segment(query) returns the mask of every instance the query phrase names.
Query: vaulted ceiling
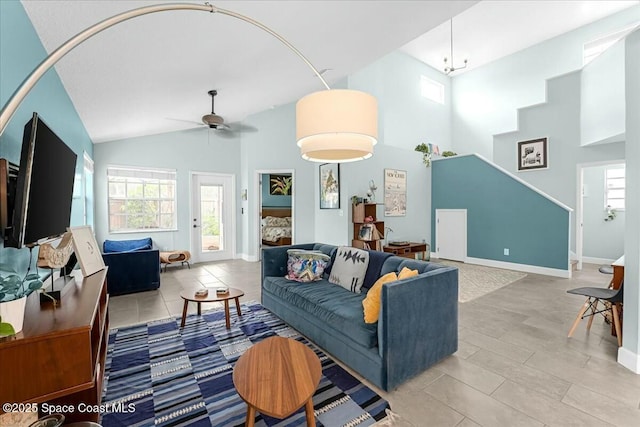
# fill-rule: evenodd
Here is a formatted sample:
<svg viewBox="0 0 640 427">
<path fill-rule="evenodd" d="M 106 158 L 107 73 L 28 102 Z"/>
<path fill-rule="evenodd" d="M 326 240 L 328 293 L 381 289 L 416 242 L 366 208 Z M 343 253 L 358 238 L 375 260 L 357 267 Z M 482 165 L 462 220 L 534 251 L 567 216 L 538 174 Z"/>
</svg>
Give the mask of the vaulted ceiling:
<svg viewBox="0 0 640 427">
<path fill-rule="evenodd" d="M 217 89 L 216 112 L 228 122 L 240 121 L 248 115 L 294 101 L 306 94 L 322 88 L 320 82 L 298 57 L 272 36 L 244 22 L 224 15 L 192 11 L 172 11 L 143 16 L 120 24 L 101 33 L 79 46 L 55 66 L 93 142 L 98 142 L 196 127 L 202 115 L 210 111 L 211 103 L 208 90 Z M 590 22 L 634 4 L 639 1 L 512 1 L 275 1 L 221 1 L 212 3 L 217 7 L 243 14 L 261 22 L 284 37 L 305 55 L 319 70 L 327 69 L 323 76 L 332 84 L 402 46 L 404 51 L 439 69 L 449 49 L 449 20 L 454 16 L 455 59 L 469 54 L 470 66 L 477 66 Z M 51 52 L 70 37 L 98 21 L 130 9 L 156 4 L 161 1 L 90 1 L 22 0 L 23 4 L 47 51 Z"/>
</svg>

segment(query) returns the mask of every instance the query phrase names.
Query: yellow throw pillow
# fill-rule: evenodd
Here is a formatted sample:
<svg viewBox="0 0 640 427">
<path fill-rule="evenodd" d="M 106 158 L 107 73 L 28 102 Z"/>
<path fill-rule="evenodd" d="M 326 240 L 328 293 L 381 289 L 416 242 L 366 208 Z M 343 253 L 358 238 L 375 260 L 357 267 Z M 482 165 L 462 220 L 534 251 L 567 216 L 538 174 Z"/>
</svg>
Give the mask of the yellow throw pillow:
<svg viewBox="0 0 640 427">
<path fill-rule="evenodd" d="M 377 322 L 379 315 L 381 304 L 381 292 L 383 284 L 399 280 L 395 272 L 390 272 L 379 278 L 369 290 L 366 297 L 362 302 L 364 310 L 364 317 L 365 323 L 373 323 Z"/>
<path fill-rule="evenodd" d="M 404 267 L 400 272 L 398 275 L 398 280 L 400 280 L 416 276 L 418 275 L 418 270 L 412 270 L 406 267 Z"/>
</svg>

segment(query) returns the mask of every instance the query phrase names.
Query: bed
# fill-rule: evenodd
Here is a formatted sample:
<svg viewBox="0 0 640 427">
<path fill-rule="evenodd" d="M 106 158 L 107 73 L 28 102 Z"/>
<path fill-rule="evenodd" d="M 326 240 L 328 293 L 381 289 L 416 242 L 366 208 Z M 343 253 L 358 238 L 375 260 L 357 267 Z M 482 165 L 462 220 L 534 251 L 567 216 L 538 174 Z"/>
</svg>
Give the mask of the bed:
<svg viewBox="0 0 640 427">
<path fill-rule="evenodd" d="M 291 211 L 291 207 L 262 207 L 262 241 L 263 245 L 274 246 L 290 245 L 292 242 L 291 236 L 292 230 Z"/>
</svg>

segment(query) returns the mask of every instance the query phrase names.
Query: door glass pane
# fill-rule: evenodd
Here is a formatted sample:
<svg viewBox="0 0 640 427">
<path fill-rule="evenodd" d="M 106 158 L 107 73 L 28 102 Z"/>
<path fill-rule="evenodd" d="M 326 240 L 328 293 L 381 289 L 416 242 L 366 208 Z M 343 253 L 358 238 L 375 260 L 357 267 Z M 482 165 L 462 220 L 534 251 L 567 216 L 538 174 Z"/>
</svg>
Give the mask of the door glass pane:
<svg viewBox="0 0 640 427">
<path fill-rule="evenodd" d="M 223 185 L 209 185 L 205 184 L 200 186 L 200 205 L 201 233 L 202 251 L 204 252 L 224 250 L 222 232 L 223 228 L 222 217 L 223 189 Z"/>
</svg>

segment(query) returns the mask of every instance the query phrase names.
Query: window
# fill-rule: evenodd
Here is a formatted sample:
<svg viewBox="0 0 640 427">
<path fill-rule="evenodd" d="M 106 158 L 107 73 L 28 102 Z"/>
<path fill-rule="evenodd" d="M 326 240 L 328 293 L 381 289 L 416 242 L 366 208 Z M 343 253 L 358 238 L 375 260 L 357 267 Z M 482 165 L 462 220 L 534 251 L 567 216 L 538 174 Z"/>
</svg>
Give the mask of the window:
<svg viewBox="0 0 640 427">
<path fill-rule="evenodd" d="M 435 102 L 442 104 L 444 104 L 444 85 L 440 83 L 425 76 L 421 76 L 421 92 L 422 96 Z"/>
<path fill-rule="evenodd" d="M 157 230 L 176 230 L 176 203 L 175 199 L 176 179 L 176 170 L 148 169 L 143 169 L 120 167 L 107 167 L 108 183 L 109 232 L 121 232 Z"/>
<path fill-rule="evenodd" d="M 609 34 L 584 44 L 583 49 L 583 66 L 589 63 L 614 44 L 631 32 L 637 25 L 637 23 L 633 25 Z"/>
<path fill-rule="evenodd" d="M 605 195 L 606 201 L 605 209 L 608 205 L 613 209 L 620 210 L 624 210 L 625 206 L 625 169 L 624 165 L 616 165 L 607 168 L 605 180 L 606 182 Z"/>
</svg>

